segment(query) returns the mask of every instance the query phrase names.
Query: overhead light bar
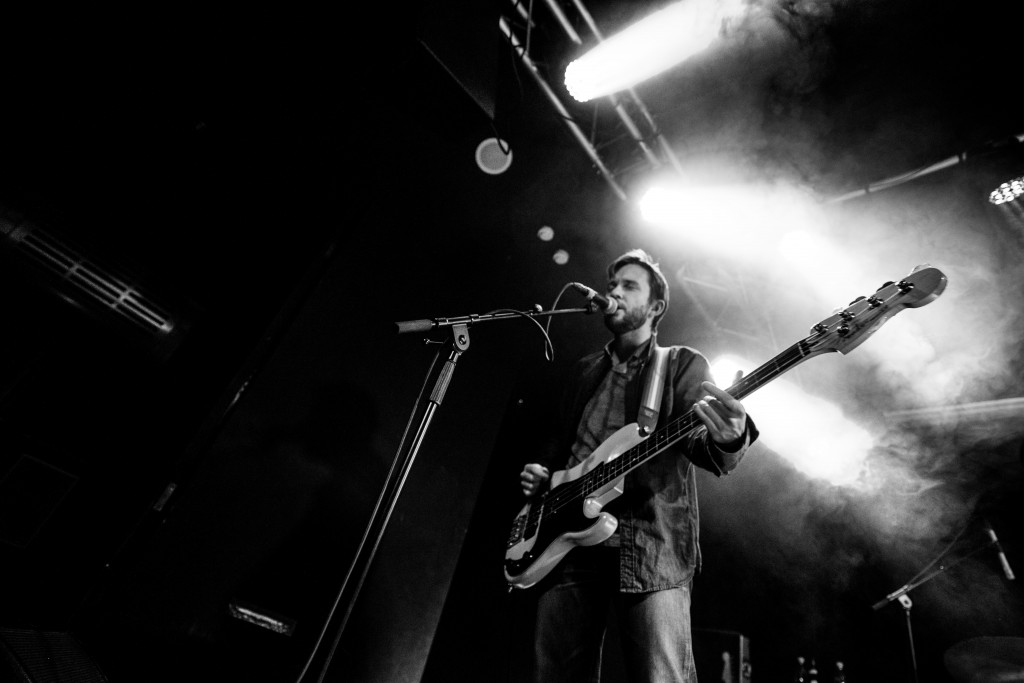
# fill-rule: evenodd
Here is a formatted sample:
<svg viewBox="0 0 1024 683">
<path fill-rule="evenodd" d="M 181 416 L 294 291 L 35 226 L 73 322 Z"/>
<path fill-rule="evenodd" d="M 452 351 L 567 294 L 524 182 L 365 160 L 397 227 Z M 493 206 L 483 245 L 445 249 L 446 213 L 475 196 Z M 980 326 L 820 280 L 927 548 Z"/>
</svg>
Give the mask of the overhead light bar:
<svg viewBox="0 0 1024 683">
<path fill-rule="evenodd" d="M 286 636 L 292 636 L 298 623 L 295 619 L 279 615 L 246 602 L 236 600 L 229 603 L 230 614 L 235 618 Z"/>
<path fill-rule="evenodd" d="M 74 247 L 69 246 L 20 214 L 0 207 L 0 235 L 21 254 L 27 256 L 53 276 L 60 286 L 67 286 L 90 303 L 99 303 L 102 310 L 111 312 L 159 336 L 169 335 L 175 328 L 176 322 L 168 311 L 151 299 L 129 278 L 99 264 Z M 65 300 L 81 303 L 77 297 L 58 292 Z"/>
<path fill-rule="evenodd" d="M 708 47 L 722 29 L 724 21 L 738 14 L 740 6 L 739 0 L 682 0 L 652 14 L 604 41 L 568 65 L 565 74 L 565 86 L 572 97 L 578 101 L 583 102 L 624 90 L 665 71 Z"/>
</svg>

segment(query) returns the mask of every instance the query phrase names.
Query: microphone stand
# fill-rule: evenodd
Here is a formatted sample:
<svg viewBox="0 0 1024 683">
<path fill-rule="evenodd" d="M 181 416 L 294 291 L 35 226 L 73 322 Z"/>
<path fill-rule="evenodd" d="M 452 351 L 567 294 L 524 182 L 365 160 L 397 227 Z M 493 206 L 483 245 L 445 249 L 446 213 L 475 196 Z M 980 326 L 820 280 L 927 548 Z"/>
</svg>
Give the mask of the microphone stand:
<svg viewBox="0 0 1024 683">
<path fill-rule="evenodd" d="M 918 683 L 918 669 L 911 620 L 911 614 L 912 602 L 908 594 L 914 589 L 930 580 L 939 574 L 959 564 L 968 558 L 990 546 L 996 543 L 992 541 L 960 557 L 955 561 L 947 565 L 940 564 L 930 572 L 921 571 L 915 578 L 889 594 L 883 599 L 874 604 L 872 609 L 877 611 L 896 599 L 904 609 L 908 639 L 908 645 L 914 683 Z M 926 566 L 930 567 L 941 559 L 941 555 Z"/>
<path fill-rule="evenodd" d="M 517 318 L 534 318 L 573 313 L 593 313 L 598 311 L 596 303 L 591 302 L 585 307 L 544 311 L 539 305 L 527 311 L 504 310 L 481 315 L 401 321 L 395 324 L 397 334 L 425 333 L 442 328 L 449 328 L 451 333 L 449 341 L 451 346 L 447 360 L 435 379 L 434 387 L 407 452 L 402 456 L 401 449 L 389 473 L 358 548 L 330 612 L 333 616 L 359 564 L 362 568 L 330 650 L 317 681 L 322 683 L 338 646 L 384 534 L 386 527 L 395 508 L 400 494 L 434 416 L 441 404 L 455 371 L 457 362 L 470 346 L 469 327 L 475 324 Z M 297 680 L 303 679 L 322 640 L 322 633 L 305 667 Z"/>
</svg>

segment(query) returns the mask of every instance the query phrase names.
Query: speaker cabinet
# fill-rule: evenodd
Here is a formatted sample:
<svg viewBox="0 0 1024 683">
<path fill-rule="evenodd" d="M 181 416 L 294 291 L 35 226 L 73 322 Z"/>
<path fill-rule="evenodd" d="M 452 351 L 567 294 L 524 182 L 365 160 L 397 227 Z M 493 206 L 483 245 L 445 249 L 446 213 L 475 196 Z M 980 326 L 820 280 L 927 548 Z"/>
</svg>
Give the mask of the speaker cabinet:
<svg viewBox="0 0 1024 683">
<path fill-rule="evenodd" d="M 12 683 L 109 683 L 108 679 L 88 655 L 77 639 L 69 633 L 7 628 L 0 628 L 0 680 Z"/>
</svg>

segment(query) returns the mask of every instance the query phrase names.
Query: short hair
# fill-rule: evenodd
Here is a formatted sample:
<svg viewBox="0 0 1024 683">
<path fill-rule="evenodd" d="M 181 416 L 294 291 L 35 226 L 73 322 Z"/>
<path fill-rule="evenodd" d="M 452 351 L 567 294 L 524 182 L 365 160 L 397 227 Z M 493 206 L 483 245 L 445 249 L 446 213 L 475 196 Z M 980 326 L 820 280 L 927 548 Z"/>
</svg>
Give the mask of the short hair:
<svg viewBox="0 0 1024 683">
<path fill-rule="evenodd" d="M 611 280 L 619 269 L 630 264 L 640 265 L 648 272 L 650 281 L 651 300 L 660 299 L 666 303 L 662 312 L 652 320 L 652 329 L 656 330 L 660 320 L 668 310 L 669 300 L 669 285 L 658 264 L 651 255 L 642 249 L 637 248 L 626 252 L 617 258 L 608 266 L 607 273 L 608 279 Z"/>
</svg>

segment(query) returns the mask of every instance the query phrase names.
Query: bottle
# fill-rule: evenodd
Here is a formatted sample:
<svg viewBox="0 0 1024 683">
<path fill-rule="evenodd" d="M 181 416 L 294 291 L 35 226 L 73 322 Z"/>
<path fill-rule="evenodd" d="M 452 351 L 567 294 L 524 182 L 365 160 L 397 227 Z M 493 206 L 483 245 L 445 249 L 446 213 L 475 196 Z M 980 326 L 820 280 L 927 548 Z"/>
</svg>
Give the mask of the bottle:
<svg viewBox="0 0 1024 683">
<path fill-rule="evenodd" d="M 833 683 L 846 683 L 845 668 L 843 661 L 836 661 L 834 667 Z"/>
<path fill-rule="evenodd" d="M 722 651 L 723 668 L 721 678 L 721 683 L 735 683 L 733 675 L 733 669 L 730 651 Z"/>
<path fill-rule="evenodd" d="M 807 678 L 807 683 L 819 683 L 818 670 L 815 659 L 813 657 L 810 661 L 810 665 L 808 669 Z"/>
<path fill-rule="evenodd" d="M 792 679 L 793 683 L 807 683 L 808 673 L 805 662 L 807 662 L 803 656 L 797 656 L 797 664 L 796 671 Z"/>
</svg>

